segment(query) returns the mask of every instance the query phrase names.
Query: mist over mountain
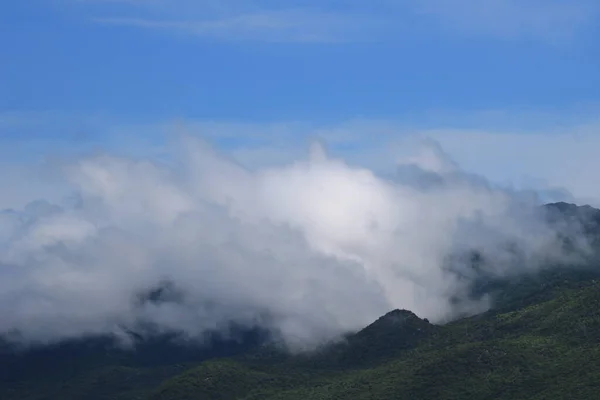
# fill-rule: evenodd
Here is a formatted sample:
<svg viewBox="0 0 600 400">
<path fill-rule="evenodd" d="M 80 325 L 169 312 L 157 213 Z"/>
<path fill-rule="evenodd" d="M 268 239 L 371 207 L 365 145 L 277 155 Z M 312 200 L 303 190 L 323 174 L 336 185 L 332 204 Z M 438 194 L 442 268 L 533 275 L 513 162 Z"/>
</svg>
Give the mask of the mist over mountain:
<svg viewBox="0 0 600 400">
<path fill-rule="evenodd" d="M 175 332 L 185 338 L 201 340 L 206 333 L 221 332 L 226 335 L 231 325 L 266 329 L 274 339 L 295 350 L 310 349 L 361 328 L 393 308 L 408 309 L 433 322 L 442 322 L 488 310 L 493 300 L 485 293 L 473 294 L 473 286 L 482 279 L 509 278 L 540 269 L 550 264 L 582 264 L 591 253 L 589 232 L 594 226 L 580 220 L 580 212 L 597 219 L 596 210 L 559 204 L 545 208 L 534 194 L 496 186 L 482 177 L 463 171 L 435 142 L 426 142 L 414 156 L 398 160 L 396 169 L 386 176 L 329 156 L 323 146 L 314 144 L 305 158 L 281 165 L 261 168 L 244 168 L 202 141 L 187 136 L 167 161 L 126 158 L 109 154 L 89 155 L 61 165 L 58 171 L 71 188 L 64 201 L 55 204 L 43 199 L 0 213 L 0 334 L 11 341 L 22 343 L 51 343 L 88 336 L 108 335 L 128 341 L 131 332 L 150 329 L 154 333 Z M 573 215 L 566 219 L 552 217 L 554 207 L 563 215 Z"/>
<path fill-rule="evenodd" d="M 163 163 L 104 155 L 81 158 L 63 169 L 72 186 L 71 195 L 58 205 L 43 199 L 0 214 L 1 237 L 0 258 L 0 397 L 10 399 L 139 399 L 147 400 L 303 398 L 397 398 L 400 394 L 413 398 L 478 398 L 503 393 L 496 384 L 512 378 L 515 393 L 543 393 L 537 382 L 553 382 L 564 374 L 563 387 L 547 386 L 552 395 L 575 385 L 587 394 L 596 370 L 597 294 L 600 209 L 567 203 L 545 204 L 531 193 L 505 189 L 461 169 L 434 143 L 428 143 L 417 156 L 400 162 L 395 172 L 386 176 L 330 157 L 322 146 L 313 146 L 305 159 L 281 166 L 261 169 L 243 168 L 205 144 L 188 138 L 176 162 Z M 575 377 L 556 367 L 556 359 L 566 365 L 582 365 Z M 455 382 L 471 382 L 467 393 Z M 511 377 L 516 367 L 522 380 Z"/>
</svg>

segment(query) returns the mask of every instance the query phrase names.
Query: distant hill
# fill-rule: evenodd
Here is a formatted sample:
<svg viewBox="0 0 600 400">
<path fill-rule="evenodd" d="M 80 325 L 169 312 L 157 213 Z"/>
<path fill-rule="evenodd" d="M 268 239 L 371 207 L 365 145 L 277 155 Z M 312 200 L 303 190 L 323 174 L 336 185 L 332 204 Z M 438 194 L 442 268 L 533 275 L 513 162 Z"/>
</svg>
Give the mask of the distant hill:
<svg viewBox="0 0 600 400">
<path fill-rule="evenodd" d="M 593 256 L 585 266 L 553 266 L 540 272 L 511 279 L 482 282 L 477 291 L 494 295 L 494 308 L 488 312 L 442 325 L 435 325 L 407 310 L 393 310 L 358 332 L 348 334 L 343 341 L 323 347 L 312 353 L 289 354 L 269 342 L 268 333 L 256 328 L 235 327 L 237 334 L 227 339 L 213 333 L 202 344 L 187 342 L 178 335 L 147 335 L 131 332 L 136 348 L 129 350 L 116 347 L 112 338 L 88 338 L 20 351 L 6 342 L 0 342 L 0 400 L 175 400 L 210 399 L 278 400 L 315 399 L 437 399 L 505 399 L 515 400 L 596 399 L 600 390 L 600 265 Z M 563 203 L 545 205 L 550 223 L 578 225 L 592 241 L 600 235 L 600 210 Z M 152 292 L 152 298 L 164 294 Z"/>
</svg>

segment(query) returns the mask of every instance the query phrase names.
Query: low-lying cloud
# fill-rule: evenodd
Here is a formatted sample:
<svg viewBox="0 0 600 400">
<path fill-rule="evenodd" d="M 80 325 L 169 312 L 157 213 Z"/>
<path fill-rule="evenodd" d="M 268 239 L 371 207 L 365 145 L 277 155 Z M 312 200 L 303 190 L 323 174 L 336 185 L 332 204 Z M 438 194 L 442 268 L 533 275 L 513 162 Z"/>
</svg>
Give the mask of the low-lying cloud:
<svg viewBox="0 0 600 400">
<path fill-rule="evenodd" d="M 434 143 L 428 143 L 419 154 L 399 161 L 397 168 L 386 177 L 328 156 L 321 145 L 314 145 L 305 159 L 274 167 L 245 169 L 201 141 L 187 137 L 166 162 L 113 156 L 107 154 L 84 157 L 62 169 L 74 193 L 58 205 L 42 200 L 0 213 L 0 333 L 28 341 L 49 341 L 91 334 L 120 334 L 142 322 L 155 324 L 159 329 L 182 331 L 191 336 L 226 328 L 230 322 L 267 327 L 291 346 L 312 346 L 363 326 L 393 308 L 406 308 L 435 322 L 487 309 L 488 299 L 474 299 L 469 295 L 475 274 L 465 256 L 477 249 L 488 261 L 483 267 L 489 275 L 508 276 L 564 257 L 556 245 L 556 233 L 545 224 L 536 196 L 495 187 L 483 178 L 463 171 Z M 158 288 L 162 288 L 158 301 L 147 301 Z"/>
</svg>

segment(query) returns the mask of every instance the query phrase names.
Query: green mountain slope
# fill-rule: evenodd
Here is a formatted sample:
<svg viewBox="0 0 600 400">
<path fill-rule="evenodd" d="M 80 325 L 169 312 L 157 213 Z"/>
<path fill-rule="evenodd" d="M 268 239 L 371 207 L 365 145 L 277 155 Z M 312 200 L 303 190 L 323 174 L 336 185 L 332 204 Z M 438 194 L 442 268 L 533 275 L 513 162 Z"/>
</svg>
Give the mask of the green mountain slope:
<svg viewBox="0 0 600 400">
<path fill-rule="evenodd" d="M 600 282 L 588 281 L 569 287 L 552 288 L 551 299 L 508 312 L 489 313 L 437 327 L 432 326 L 410 344 L 399 349 L 393 339 L 387 340 L 395 330 L 400 337 L 415 331 L 411 326 L 396 325 L 387 318 L 402 314 L 401 310 L 390 314 L 349 340 L 343 352 L 368 355 L 362 360 L 355 355 L 345 368 L 326 362 L 311 362 L 310 358 L 299 360 L 294 358 L 272 364 L 254 363 L 250 360 L 210 361 L 163 383 L 149 398 L 155 400 L 218 399 L 525 399 L 596 399 L 600 388 Z M 313 357 L 318 361 L 323 355 L 319 354 Z M 365 350 L 371 344 L 375 350 Z"/>
</svg>

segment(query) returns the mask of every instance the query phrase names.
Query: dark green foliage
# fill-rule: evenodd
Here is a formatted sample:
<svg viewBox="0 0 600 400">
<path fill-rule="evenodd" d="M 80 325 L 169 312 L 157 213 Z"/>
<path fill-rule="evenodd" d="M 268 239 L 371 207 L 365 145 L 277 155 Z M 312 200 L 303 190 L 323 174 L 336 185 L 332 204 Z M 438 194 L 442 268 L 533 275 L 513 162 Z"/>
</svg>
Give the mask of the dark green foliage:
<svg viewBox="0 0 600 400">
<path fill-rule="evenodd" d="M 134 399 L 153 388 L 157 387 L 161 382 L 190 368 L 205 360 L 218 357 L 227 357 L 250 351 L 264 341 L 264 332 L 254 329 L 232 332 L 232 338 L 223 338 L 215 334 L 207 335 L 201 343 L 188 341 L 178 335 L 132 336 L 133 346 L 129 348 L 120 346 L 110 337 L 95 337 L 63 342 L 58 344 L 19 349 L 4 343 L 0 347 L 0 399 L 34 399 L 38 400 L 73 399 L 103 400 L 108 399 Z"/>
<path fill-rule="evenodd" d="M 437 331 L 437 327 L 419 318 L 412 312 L 405 310 L 394 310 L 387 314 L 357 333 L 346 337 L 342 342 L 328 347 L 314 354 L 310 354 L 304 365 L 324 367 L 331 369 L 345 369 L 358 368 L 383 362 L 392 359 L 403 352 L 415 347 L 424 339 L 430 336 Z"/>
</svg>

